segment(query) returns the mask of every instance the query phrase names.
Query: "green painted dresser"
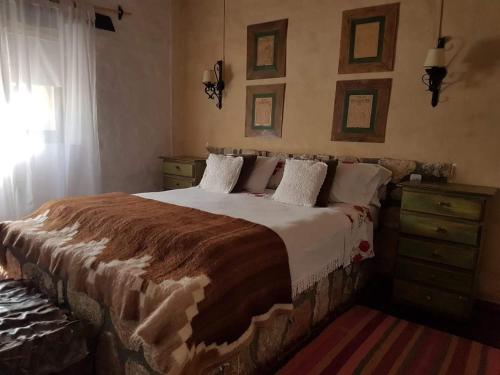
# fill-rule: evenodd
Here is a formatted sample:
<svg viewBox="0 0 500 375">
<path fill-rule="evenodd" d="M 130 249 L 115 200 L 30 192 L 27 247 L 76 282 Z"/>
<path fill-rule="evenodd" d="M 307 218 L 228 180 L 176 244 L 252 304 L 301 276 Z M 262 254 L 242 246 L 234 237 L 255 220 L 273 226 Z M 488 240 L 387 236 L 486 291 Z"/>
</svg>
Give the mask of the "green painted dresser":
<svg viewBox="0 0 500 375">
<path fill-rule="evenodd" d="M 408 182 L 401 184 L 403 190 L 400 221 L 400 232 L 393 293 L 395 301 L 437 314 L 448 316 L 461 320 L 468 319 L 474 302 L 480 252 L 485 239 L 485 227 L 487 202 L 496 192 L 495 188 L 456 184 L 433 184 Z"/>
<path fill-rule="evenodd" d="M 164 157 L 160 157 L 163 161 L 163 173 L 164 189 L 167 190 L 179 189 L 192 187 L 198 185 L 203 175 L 206 165 L 206 159 L 199 157 L 180 156 L 176 157 Z"/>
</svg>

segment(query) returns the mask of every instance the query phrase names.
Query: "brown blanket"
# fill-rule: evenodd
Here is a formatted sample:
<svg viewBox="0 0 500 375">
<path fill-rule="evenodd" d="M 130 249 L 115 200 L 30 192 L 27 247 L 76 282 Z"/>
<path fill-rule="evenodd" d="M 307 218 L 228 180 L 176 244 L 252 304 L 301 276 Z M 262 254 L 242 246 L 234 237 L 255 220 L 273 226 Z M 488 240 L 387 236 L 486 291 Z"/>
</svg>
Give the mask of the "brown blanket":
<svg viewBox="0 0 500 375">
<path fill-rule="evenodd" d="M 255 322 L 266 319 L 270 312 L 280 308 L 289 310 L 291 302 L 291 285 L 286 247 L 279 236 L 267 227 L 242 220 L 120 193 L 97 196 L 66 199 L 47 203 L 25 220 L 0 224 L 0 245 L 19 249 L 28 260 L 67 280 L 72 289 L 84 292 L 107 306 L 123 321 L 135 324 L 130 341 L 143 345 L 151 352 L 152 364 L 156 370 L 177 372 L 189 366 L 190 372 L 203 364 L 203 356 L 212 358 L 229 352 L 250 335 Z"/>
</svg>

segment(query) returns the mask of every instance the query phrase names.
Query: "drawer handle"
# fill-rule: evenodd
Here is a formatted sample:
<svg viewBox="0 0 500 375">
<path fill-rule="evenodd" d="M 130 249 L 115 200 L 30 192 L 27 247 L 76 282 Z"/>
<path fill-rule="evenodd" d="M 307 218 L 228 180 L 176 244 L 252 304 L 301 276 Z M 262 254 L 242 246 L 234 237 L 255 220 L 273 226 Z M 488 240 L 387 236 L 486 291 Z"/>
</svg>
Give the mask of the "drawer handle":
<svg viewBox="0 0 500 375">
<path fill-rule="evenodd" d="M 437 226 L 439 227 L 436 228 L 436 232 L 439 233 L 443 234 L 447 233 L 447 229 L 442 227 Z"/>
<path fill-rule="evenodd" d="M 432 297 L 430 295 L 426 295 L 425 298 L 427 301 L 432 301 Z"/>
<path fill-rule="evenodd" d="M 439 200 L 438 205 L 441 207 L 451 207 L 451 203 L 450 202 L 440 201 Z"/>
<path fill-rule="evenodd" d="M 439 254 L 438 250 L 433 250 L 432 255 L 432 256 L 436 258 L 440 258 L 442 257 L 441 254 Z"/>
</svg>

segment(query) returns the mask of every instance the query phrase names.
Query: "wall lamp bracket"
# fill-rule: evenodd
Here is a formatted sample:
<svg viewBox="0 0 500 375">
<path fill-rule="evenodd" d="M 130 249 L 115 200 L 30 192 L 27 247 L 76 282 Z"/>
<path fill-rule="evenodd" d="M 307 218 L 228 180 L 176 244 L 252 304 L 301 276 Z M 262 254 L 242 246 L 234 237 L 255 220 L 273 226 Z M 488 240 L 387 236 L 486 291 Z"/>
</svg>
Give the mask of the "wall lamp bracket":
<svg viewBox="0 0 500 375">
<path fill-rule="evenodd" d="M 439 97 L 443 81 L 447 74 L 447 69 L 445 65 L 445 58 L 444 49 L 447 39 L 444 37 L 440 37 L 437 44 L 437 48 L 429 49 L 424 65 L 426 73 L 422 77 L 423 83 L 428 87 L 428 91 L 432 92 L 432 97 L 431 101 L 432 107 L 436 107 L 439 101 Z"/>
<path fill-rule="evenodd" d="M 205 70 L 203 74 L 203 85 L 205 86 L 204 90 L 207 95 L 209 99 L 216 99 L 216 107 L 221 110 L 222 106 L 222 100 L 223 92 L 225 88 L 225 84 L 223 78 L 223 61 L 219 60 L 214 66 L 213 70 Z"/>
</svg>

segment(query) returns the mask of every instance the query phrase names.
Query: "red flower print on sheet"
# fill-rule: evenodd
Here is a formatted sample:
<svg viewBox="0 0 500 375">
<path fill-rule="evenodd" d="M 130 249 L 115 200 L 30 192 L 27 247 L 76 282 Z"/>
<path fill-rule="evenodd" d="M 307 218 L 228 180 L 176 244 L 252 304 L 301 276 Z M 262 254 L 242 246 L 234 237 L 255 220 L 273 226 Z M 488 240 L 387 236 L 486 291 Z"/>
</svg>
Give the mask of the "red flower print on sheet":
<svg viewBox="0 0 500 375">
<path fill-rule="evenodd" d="M 352 258 L 354 259 L 352 259 L 354 263 L 361 262 L 363 260 L 363 256 L 361 254 L 357 254 Z"/>
<path fill-rule="evenodd" d="M 359 245 L 359 249 L 360 251 L 365 253 L 369 251 L 370 249 L 370 243 L 368 241 L 364 240 L 362 241 L 361 241 Z"/>
</svg>

